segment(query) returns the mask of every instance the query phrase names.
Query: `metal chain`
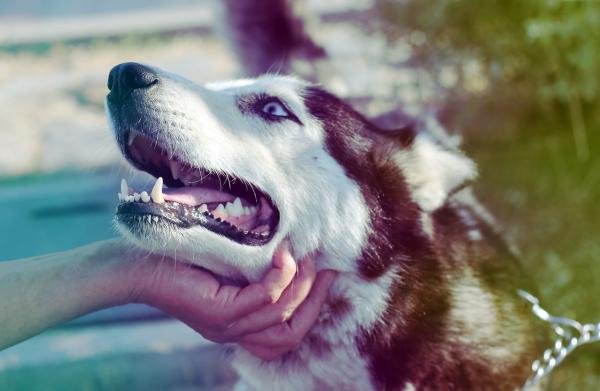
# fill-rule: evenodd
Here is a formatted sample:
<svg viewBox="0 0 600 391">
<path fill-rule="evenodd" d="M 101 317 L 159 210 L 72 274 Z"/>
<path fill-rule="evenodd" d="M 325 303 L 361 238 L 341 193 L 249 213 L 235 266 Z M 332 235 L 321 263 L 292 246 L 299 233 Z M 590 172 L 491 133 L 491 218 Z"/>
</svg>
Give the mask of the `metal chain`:
<svg viewBox="0 0 600 391">
<path fill-rule="evenodd" d="M 539 305 L 539 300 L 534 296 L 523 290 L 518 290 L 518 294 L 532 305 L 532 311 L 537 317 L 551 325 L 557 337 L 552 347 L 545 350 L 541 358 L 533 362 L 531 367 L 532 373 L 520 390 L 525 390 L 529 387 L 538 385 L 542 379 L 548 376 L 556 366 L 562 362 L 573 350 L 582 345 L 593 342 L 600 341 L 600 323 L 596 324 L 582 324 L 574 320 L 563 317 L 557 317 L 550 314 Z"/>
</svg>

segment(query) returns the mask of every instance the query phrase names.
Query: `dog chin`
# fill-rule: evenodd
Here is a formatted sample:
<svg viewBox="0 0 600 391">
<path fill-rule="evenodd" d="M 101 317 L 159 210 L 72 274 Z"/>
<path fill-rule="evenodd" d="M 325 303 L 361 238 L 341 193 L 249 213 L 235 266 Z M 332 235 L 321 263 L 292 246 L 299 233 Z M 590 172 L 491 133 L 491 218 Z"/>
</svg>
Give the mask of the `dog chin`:
<svg viewBox="0 0 600 391">
<path fill-rule="evenodd" d="M 261 246 L 249 246 L 240 244 L 200 227 L 194 227 L 185 229 L 138 227 L 133 228 L 117 221 L 116 227 L 123 237 L 134 245 L 159 256 L 166 256 L 175 260 L 202 267 L 219 276 L 231 281 L 241 283 L 254 282 L 260 280 L 271 266 L 274 252 L 277 246 L 281 241 L 282 235 L 276 234 L 269 243 Z"/>
</svg>

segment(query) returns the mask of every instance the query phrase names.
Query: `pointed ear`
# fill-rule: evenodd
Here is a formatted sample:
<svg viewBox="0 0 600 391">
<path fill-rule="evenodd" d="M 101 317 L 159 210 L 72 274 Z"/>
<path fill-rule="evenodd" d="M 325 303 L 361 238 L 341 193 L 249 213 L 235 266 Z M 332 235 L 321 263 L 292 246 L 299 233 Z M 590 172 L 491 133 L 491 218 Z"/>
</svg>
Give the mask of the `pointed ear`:
<svg viewBox="0 0 600 391">
<path fill-rule="evenodd" d="M 463 187 L 477 177 L 476 165 L 459 150 L 443 146 L 438 143 L 427 133 L 420 132 L 408 138 L 404 136 L 400 139 L 388 140 L 388 143 L 393 143 L 393 147 L 388 144 L 385 148 L 387 156 L 401 171 L 410 191 L 413 201 L 418 204 L 421 209 L 427 212 L 431 212 L 443 206 L 449 195 Z"/>
</svg>

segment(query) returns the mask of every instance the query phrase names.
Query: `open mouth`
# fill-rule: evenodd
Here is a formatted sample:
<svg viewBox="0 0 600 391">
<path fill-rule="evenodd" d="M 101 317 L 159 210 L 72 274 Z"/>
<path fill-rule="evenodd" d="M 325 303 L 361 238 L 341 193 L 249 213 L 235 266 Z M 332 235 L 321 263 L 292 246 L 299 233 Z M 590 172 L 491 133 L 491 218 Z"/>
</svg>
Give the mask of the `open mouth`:
<svg viewBox="0 0 600 391">
<path fill-rule="evenodd" d="M 200 226 L 244 245 L 263 245 L 270 241 L 273 236 L 279 220 L 279 213 L 269 196 L 254 185 L 232 175 L 213 172 L 192 166 L 169 154 L 154 141 L 136 131 L 128 131 L 126 148 L 122 148 L 133 165 L 158 179 L 151 190 L 138 192 L 128 186 L 124 178 L 118 196 L 120 202 L 116 214 L 119 221 L 128 225 L 137 224 L 163 224 L 186 228 Z"/>
</svg>

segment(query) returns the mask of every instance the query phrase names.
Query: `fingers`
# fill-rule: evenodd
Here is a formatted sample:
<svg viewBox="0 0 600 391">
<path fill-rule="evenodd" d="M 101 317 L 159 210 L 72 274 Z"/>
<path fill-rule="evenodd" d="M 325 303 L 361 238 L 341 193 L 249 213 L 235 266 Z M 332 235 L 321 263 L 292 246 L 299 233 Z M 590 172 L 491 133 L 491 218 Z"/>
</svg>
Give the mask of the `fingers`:
<svg viewBox="0 0 600 391">
<path fill-rule="evenodd" d="M 266 360 L 275 358 L 297 346 L 316 320 L 336 273 L 332 271 L 322 271 L 317 274 L 313 259 L 306 258 L 297 265 L 290 252 L 288 242 L 282 242 L 274 254 L 273 265 L 261 282 L 251 284 L 244 288 L 220 284 L 211 274 L 191 266 L 160 261 L 153 269 L 152 293 L 144 295 L 145 302 L 158 307 L 180 319 L 209 339 L 218 342 L 241 342 L 245 348 L 253 354 Z"/>
<path fill-rule="evenodd" d="M 229 286 L 223 286 L 218 294 L 224 296 L 229 296 L 223 300 L 231 319 L 237 319 L 252 313 L 267 304 L 271 304 L 278 301 L 284 291 L 292 281 L 297 271 L 297 266 L 295 261 L 289 250 L 289 242 L 283 241 L 275 252 L 273 259 L 273 267 L 260 282 L 251 284 L 242 289 Z"/>
<path fill-rule="evenodd" d="M 284 322 L 290 318 L 294 312 L 308 296 L 316 276 L 314 261 L 309 257 L 300 262 L 297 275 L 285 290 L 278 301 L 274 304 L 266 306 L 248 315 L 230 326 L 228 332 L 229 336 L 235 336 L 244 334 L 253 333 Z"/>
<path fill-rule="evenodd" d="M 295 261 L 290 252 L 289 243 L 286 239 L 280 245 L 275 252 L 273 259 L 273 268 L 265 277 L 262 282 L 262 285 L 268 294 L 268 298 L 271 303 L 276 302 L 294 277 L 297 271 L 297 266 Z"/>
<path fill-rule="evenodd" d="M 294 313 L 292 317 L 288 322 L 273 326 L 263 331 L 245 335 L 238 340 L 245 346 L 248 346 L 251 353 L 264 354 L 282 351 L 288 351 L 294 348 L 299 344 L 315 322 L 327 297 L 329 289 L 337 274 L 336 272 L 329 270 L 325 270 L 318 273 L 315 283 L 309 295 Z M 265 348 L 274 348 L 259 351 L 258 346 Z"/>
</svg>

